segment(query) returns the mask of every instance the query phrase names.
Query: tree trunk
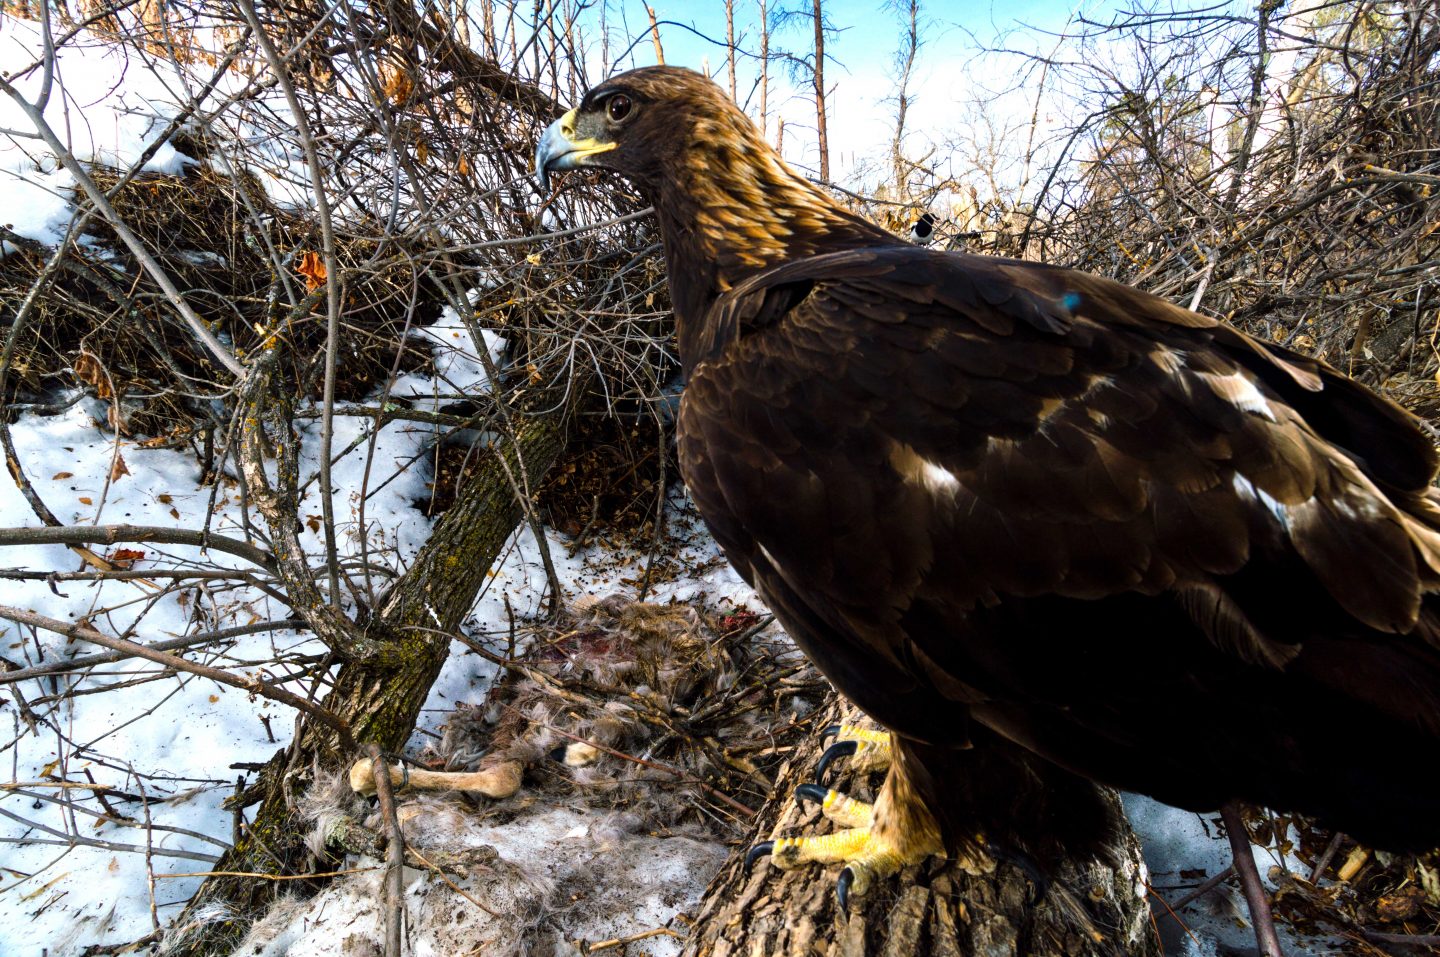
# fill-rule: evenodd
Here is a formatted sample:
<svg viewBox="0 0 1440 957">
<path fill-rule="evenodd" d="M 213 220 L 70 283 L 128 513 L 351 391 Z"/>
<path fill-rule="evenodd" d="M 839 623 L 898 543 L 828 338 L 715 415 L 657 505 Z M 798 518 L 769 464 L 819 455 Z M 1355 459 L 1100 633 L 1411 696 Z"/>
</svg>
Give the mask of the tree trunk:
<svg viewBox="0 0 1440 957">
<path fill-rule="evenodd" d="M 769 41 L 770 31 L 768 19 L 767 0 L 758 0 L 759 6 L 760 34 L 760 124 L 763 136 L 768 138 L 768 75 Z"/>
<path fill-rule="evenodd" d="M 365 629 L 366 638 L 386 649 L 384 655 L 343 663 L 323 706 L 349 723 L 357 742 L 375 742 L 382 750 L 397 751 L 406 743 L 431 686 L 449 654 L 450 634 L 467 614 L 496 559 L 524 515 L 506 473 L 518 474 L 522 458 L 533 488 L 565 448 L 564 416 L 558 412 L 530 419 L 515 415 L 517 443 L 489 456 L 482 469 L 470 479 L 406 573 L 395 584 Z M 238 841 L 215 866 L 215 871 L 252 875 L 287 875 L 313 871 L 302 831 L 294 826 L 293 805 L 310 784 L 315 766 L 336 768 L 357 756 L 340 753 L 333 731 L 302 719 L 291 746 L 275 754 L 247 793 L 259 799 L 260 807 Z M 169 954 L 226 954 L 280 893 L 302 891 L 295 881 L 277 882 L 254 876 L 213 876 L 205 882 L 174 926 Z M 241 806 L 254 803 L 244 795 L 235 800 Z"/>
<path fill-rule="evenodd" d="M 737 93 L 736 70 L 736 54 L 734 32 L 734 11 L 733 6 L 734 0 L 725 0 L 727 48 L 728 84 L 729 94 L 732 102 L 738 102 Z"/>
<path fill-rule="evenodd" d="M 918 31 L 918 18 L 919 0 L 911 0 L 908 4 L 908 24 L 906 33 L 902 35 L 901 48 L 897 56 L 896 97 L 896 122 L 891 148 L 896 200 L 902 203 L 909 202 L 908 178 L 909 169 L 903 153 L 905 129 L 910 101 L 908 88 L 920 42 Z"/>
<path fill-rule="evenodd" d="M 649 17 L 651 34 L 653 42 L 656 58 L 658 65 L 665 65 L 665 61 L 658 24 L 654 8 L 647 5 L 646 9 Z"/>
<path fill-rule="evenodd" d="M 763 954 L 769 957 L 936 957 L 1034 955 L 1157 957 L 1160 953 L 1147 901 L 1139 846 L 1124 817 L 1118 795 L 1105 789 L 1102 796 L 1122 838 L 1104 851 L 1108 861 L 1066 859 L 1045 874 L 1050 884 L 1037 903 L 1035 886 L 1022 868 L 1003 862 L 990 874 L 973 877 L 953 863 L 935 859 L 877 883 L 865 897 L 852 900 L 848 919 L 837 907 L 835 889 L 836 868 L 812 865 L 785 872 L 759 860 L 747 874 L 743 860 L 750 844 L 764 839 L 828 829 L 815 804 L 799 804 L 792 796 L 797 785 L 810 781 L 824 745 L 817 734 L 800 747 L 777 779 L 774 796 L 757 817 L 755 829 L 706 891 L 706 901 L 689 935 L 684 957 Z M 836 789 L 869 799 L 865 785 L 841 773 Z M 1042 780 L 1058 772 L 1034 758 L 1029 763 Z M 842 712 L 837 703 L 815 726 L 837 723 Z"/>
<path fill-rule="evenodd" d="M 830 178 L 826 100 L 824 81 L 824 24 L 822 6 L 822 0 L 813 0 L 814 36 L 814 64 L 813 75 L 819 155 L 819 172 L 821 180 L 828 182 Z"/>
</svg>

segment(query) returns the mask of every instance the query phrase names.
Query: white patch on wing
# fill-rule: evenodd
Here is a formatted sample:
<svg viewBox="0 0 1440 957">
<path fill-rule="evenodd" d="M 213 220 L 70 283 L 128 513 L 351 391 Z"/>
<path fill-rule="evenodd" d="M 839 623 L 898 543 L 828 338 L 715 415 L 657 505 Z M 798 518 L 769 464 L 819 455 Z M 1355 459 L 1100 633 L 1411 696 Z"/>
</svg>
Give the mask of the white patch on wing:
<svg viewBox="0 0 1440 957">
<path fill-rule="evenodd" d="M 959 481 L 953 473 L 935 463 L 922 459 L 922 472 L 924 484 L 933 492 L 945 491 L 952 493 L 958 489 L 960 485 Z"/>
<path fill-rule="evenodd" d="M 934 496 L 943 494 L 954 497 L 962 485 L 956 475 L 941 465 L 924 458 L 909 445 L 897 442 L 890 452 L 890 463 L 906 482 L 924 487 Z"/>
<path fill-rule="evenodd" d="M 1333 496 L 1329 502 L 1330 507 L 1336 512 L 1348 519 L 1356 521 L 1377 521 L 1388 517 L 1386 510 L 1381 506 L 1380 501 L 1368 496 L 1355 496 L 1342 494 Z"/>
<path fill-rule="evenodd" d="M 1168 373 L 1173 374 L 1179 371 L 1184 365 L 1184 354 L 1170 349 L 1166 345 L 1161 344 L 1156 346 L 1150 357 L 1157 366 Z"/>
<path fill-rule="evenodd" d="M 1264 505 L 1280 523 L 1282 527 L 1289 528 L 1289 513 L 1287 507 L 1272 496 L 1255 486 L 1248 478 L 1236 472 L 1232 477 L 1232 485 L 1241 496 L 1260 503 Z"/>
<path fill-rule="evenodd" d="M 1267 400 L 1257 386 L 1240 370 L 1225 376 L 1204 375 L 1204 377 L 1218 396 L 1240 409 L 1259 415 L 1273 422 L 1277 420 Z"/>
</svg>

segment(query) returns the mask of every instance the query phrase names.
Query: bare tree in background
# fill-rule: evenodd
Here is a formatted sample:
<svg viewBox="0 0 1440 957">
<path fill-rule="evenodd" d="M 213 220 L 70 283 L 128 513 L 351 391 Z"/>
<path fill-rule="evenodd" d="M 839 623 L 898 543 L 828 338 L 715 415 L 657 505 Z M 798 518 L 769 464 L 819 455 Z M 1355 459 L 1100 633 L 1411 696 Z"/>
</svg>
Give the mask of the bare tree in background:
<svg viewBox="0 0 1440 957">
<path fill-rule="evenodd" d="M 819 175 L 822 180 L 829 181 L 830 177 L 826 93 L 824 77 L 824 59 L 825 22 L 822 7 L 822 0 L 813 0 L 813 22 L 814 50 L 812 71 L 819 156 Z"/>
<path fill-rule="evenodd" d="M 768 136 L 769 104 L 769 66 L 770 52 L 769 47 L 771 27 L 769 21 L 767 0 L 758 0 L 760 45 L 759 58 L 760 76 L 759 80 L 760 90 L 759 123 L 763 135 Z"/>
<path fill-rule="evenodd" d="M 726 54 L 728 74 L 728 88 L 731 99 L 738 102 L 736 72 L 736 50 L 734 12 L 734 0 L 725 0 L 726 34 Z"/>
<path fill-rule="evenodd" d="M 815 117 L 818 155 L 817 167 L 821 181 L 828 181 L 830 175 L 827 96 L 824 73 L 826 33 L 833 33 L 834 28 L 825 18 L 822 0 L 812 0 L 793 7 L 775 7 L 770 12 L 770 29 L 778 32 L 792 26 L 807 27 L 806 39 L 811 45 L 810 52 L 804 53 L 777 48 L 774 44 L 774 37 L 767 33 L 763 40 L 767 58 L 772 57 L 784 64 L 793 84 L 804 89 L 813 106 Z"/>
<path fill-rule="evenodd" d="M 909 179 L 914 166 L 904 157 L 904 141 L 908 111 L 912 101 L 910 90 L 911 77 L 922 41 L 919 22 L 920 0 L 888 0 L 885 9 L 903 18 L 904 27 L 894 63 L 895 88 L 891 98 L 895 105 L 895 128 L 891 143 L 891 157 L 893 182 L 897 201 L 905 204 L 909 199 Z"/>
<path fill-rule="evenodd" d="M 649 18 L 650 30 L 657 63 L 661 65 L 665 65 L 665 59 L 660 34 L 658 22 L 653 7 L 646 7 Z"/>
</svg>

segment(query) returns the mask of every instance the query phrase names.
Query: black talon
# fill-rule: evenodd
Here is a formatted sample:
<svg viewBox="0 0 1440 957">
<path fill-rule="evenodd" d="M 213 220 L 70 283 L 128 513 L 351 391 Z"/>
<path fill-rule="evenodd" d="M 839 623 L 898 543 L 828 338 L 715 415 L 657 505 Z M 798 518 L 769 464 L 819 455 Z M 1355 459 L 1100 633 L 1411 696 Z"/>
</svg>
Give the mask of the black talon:
<svg viewBox="0 0 1440 957">
<path fill-rule="evenodd" d="M 853 871 L 848 865 L 841 871 L 836 883 L 836 894 L 841 911 L 848 917 L 849 913 L 849 901 L 850 891 L 855 876 Z"/>
<path fill-rule="evenodd" d="M 1048 890 L 1048 880 L 1038 864 L 1032 857 L 1020 850 L 986 841 L 985 851 L 998 861 L 1009 863 L 1021 869 L 1031 881 L 1035 888 L 1031 903 L 1037 904 L 1044 899 Z"/>
<path fill-rule="evenodd" d="M 815 774 L 816 783 L 823 785 L 827 768 L 835 760 L 841 757 L 851 757 L 858 751 L 858 742 L 851 740 L 841 740 L 828 747 L 817 763 Z"/>
<path fill-rule="evenodd" d="M 745 869 L 747 872 L 753 867 L 754 861 L 763 856 L 768 855 L 773 851 L 774 841 L 764 841 L 753 846 L 747 853 L 744 864 Z"/>
<path fill-rule="evenodd" d="M 830 790 L 820 785 L 811 783 L 798 785 L 794 790 L 794 794 L 797 799 L 808 800 L 819 803 L 823 803 Z"/>
<path fill-rule="evenodd" d="M 840 724 L 834 724 L 824 728 L 820 734 L 820 739 L 823 741 L 830 737 L 838 736 L 843 728 Z"/>
</svg>

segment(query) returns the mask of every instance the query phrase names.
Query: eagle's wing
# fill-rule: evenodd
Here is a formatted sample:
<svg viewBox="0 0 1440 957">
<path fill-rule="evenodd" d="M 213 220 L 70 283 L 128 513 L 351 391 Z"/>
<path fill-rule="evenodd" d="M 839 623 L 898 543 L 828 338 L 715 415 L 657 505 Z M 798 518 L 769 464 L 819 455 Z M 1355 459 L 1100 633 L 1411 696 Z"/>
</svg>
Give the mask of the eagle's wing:
<svg viewBox="0 0 1440 957">
<path fill-rule="evenodd" d="M 966 624 L 1027 603 L 1142 596 L 1174 610 L 1225 654 L 1258 669 L 1286 669 L 1318 632 L 1421 648 L 1429 668 L 1436 668 L 1434 620 L 1422 605 L 1440 583 L 1440 508 L 1430 488 L 1435 452 L 1407 414 L 1331 369 L 1120 284 L 1057 268 L 899 247 L 841 253 L 795 262 L 757 277 L 724 295 L 706 319 L 707 356 L 692 373 L 682 412 L 681 456 L 691 491 L 732 562 L 793 620 L 807 617 L 826 642 L 848 645 L 851 671 L 871 660 L 962 696 L 988 693 L 968 686 L 969 673 L 946 664 Z M 1375 690 L 1376 706 L 1434 726 L 1433 673 L 1413 689 Z M 1343 685 L 1352 665 L 1332 650 L 1312 655 L 1316 681 Z M 824 665 L 837 649 L 807 647 Z"/>
</svg>

